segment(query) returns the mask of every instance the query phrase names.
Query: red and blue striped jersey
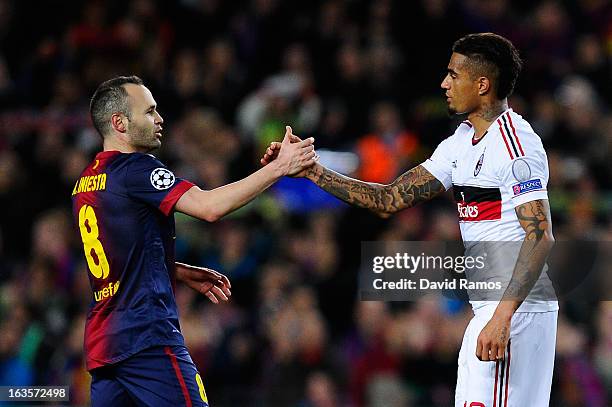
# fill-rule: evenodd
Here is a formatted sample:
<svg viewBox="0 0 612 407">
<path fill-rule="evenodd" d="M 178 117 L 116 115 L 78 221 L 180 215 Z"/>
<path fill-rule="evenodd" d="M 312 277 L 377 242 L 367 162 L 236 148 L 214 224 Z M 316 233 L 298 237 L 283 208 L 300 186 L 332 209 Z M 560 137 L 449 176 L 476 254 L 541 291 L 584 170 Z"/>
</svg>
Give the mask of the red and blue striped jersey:
<svg viewBox="0 0 612 407">
<path fill-rule="evenodd" d="M 120 361 L 148 347 L 159 345 L 183 345 L 184 341 L 180 328 L 174 295 L 175 273 L 175 257 L 174 250 L 175 228 L 173 209 L 179 198 L 195 184 L 178 178 L 152 155 L 137 153 L 123 153 L 116 151 L 105 151 L 97 154 L 93 162 L 83 171 L 72 192 L 73 213 L 83 245 L 93 297 L 87 316 L 84 343 L 88 370 Z"/>
</svg>

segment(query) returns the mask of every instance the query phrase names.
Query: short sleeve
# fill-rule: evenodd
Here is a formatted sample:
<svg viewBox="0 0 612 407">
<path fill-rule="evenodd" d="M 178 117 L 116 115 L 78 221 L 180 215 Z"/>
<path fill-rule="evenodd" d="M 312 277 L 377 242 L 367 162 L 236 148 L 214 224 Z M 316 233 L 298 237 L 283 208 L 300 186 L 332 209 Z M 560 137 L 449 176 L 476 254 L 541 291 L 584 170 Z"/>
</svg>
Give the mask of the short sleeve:
<svg viewBox="0 0 612 407">
<path fill-rule="evenodd" d="M 451 144 L 452 146 L 452 136 L 440 142 L 431 157 L 421 164 L 425 169 L 431 173 L 434 177 L 440 181 L 447 190 L 452 186 L 452 179 L 453 159 Z"/>
<path fill-rule="evenodd" d="M 167 167 L 154 157 L 146 154 L 142 154 L 135 158 L 126 169 L 126 184 L 127 194 L 132 198 L 157 208 L 167 216 L 172 212 L 176 203 L 182 195 L 195 185 L 189 181 L 176 177 Z"/>
<path fill-rule="evenodd" d="M 499 173 L 501 184 L 502 195 L 509 198 L 512 206 L 516 207 L 527 202 L 542 199 L 548 199 L 547 190 L 547 186 L 549 175 L 547 157 L 541 142 L 539 138 L 534 134 L 524 134 L 520 136 L 524 149 L 524 154 L 513 159 L 507 158 L 503 160 L 500 166 Z"/>
</svg>

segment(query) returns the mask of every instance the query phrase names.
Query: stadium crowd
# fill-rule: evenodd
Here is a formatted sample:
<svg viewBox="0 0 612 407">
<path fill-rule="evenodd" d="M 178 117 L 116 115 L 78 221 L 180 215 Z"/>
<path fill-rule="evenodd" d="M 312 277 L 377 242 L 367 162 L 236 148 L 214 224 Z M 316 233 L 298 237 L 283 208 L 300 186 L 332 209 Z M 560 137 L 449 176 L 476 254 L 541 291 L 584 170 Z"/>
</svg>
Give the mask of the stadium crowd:
<svg viewBox="0 0 612 407">
<path fill-rule="evenodd" d="M 427 157 L 438 143 L 453 132 L 457 119 L 449 120 L 439 84 L 444 76 L 452 42 L 467 32 L 494 31 L 514 41 L 526 63 L 510 105 L 530 121 L 546 146 L 550 167 L 549 192 L 556 240 L 612 241 L 612 3 L 605 0 L 541 1 L 476 0 L 364 1 L 198 0 L 62 1 L 0 0 L 0 384 L 70 385 L 73 405 L 87 405 L 90 378 L 84 367 L 82 344 L 85 314 L 92 297 L 80 240 L 70 216 L 70 193 L 79 174 L 102 145 L 87 116 L 89 99 L 99 82 L 120 74 L 138 74 L 153 92 L 164 120 L 163 148 L 157 154 L 178 175 L 210 189 L 251 173 L 270 140 L 280 140 L 288 123 L 299 136 L 314 136 L 327 164 L 371 181 L 386 182 Z M 286 180 L 229 218 L 212 225 L 177 214 L 177 260 L 216 269 L 232 279 L 233 295 L 231 303 L 215 306 L 185 286 L 175 288 L 183 332 L 213 406 L 450 406 L 453 399 L 458 349 L 471 312 L 469 304 L 443 298 L 404 303 L 360 302 L 357 281 L 362 240 L 459 240 L 460 235 L 450 194 L 386 220 L 344 205 L 302 180 Z M 612 401 L 612 314 L 611 285 L 591 294 L 561 301 L 551 407 L 605 407 Z"/>
</svg>

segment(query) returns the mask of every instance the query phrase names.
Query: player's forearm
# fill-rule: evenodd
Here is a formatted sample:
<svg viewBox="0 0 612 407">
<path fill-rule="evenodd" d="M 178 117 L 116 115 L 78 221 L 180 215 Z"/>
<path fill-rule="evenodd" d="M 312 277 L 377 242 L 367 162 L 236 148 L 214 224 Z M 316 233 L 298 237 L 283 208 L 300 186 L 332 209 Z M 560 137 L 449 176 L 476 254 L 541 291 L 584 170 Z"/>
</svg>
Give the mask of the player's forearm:
<svg viewBox="0 0 612 407">
<path fill-rule="evenodd" d="M 377 212 L 387 212 L 390 206 L 389 200 L 390 196 L 387 190 L 388 186 L 382 184 L 365 182 L 343 175 L 317 164 L 316 164 L 307 171 L 306 177 L 322 189 L 349 204 Z"/>
<path fill-rule="evenodd" d="M 500 303 L 496 312 L 510 317 L 520 306 L 531 291 L 542 273 L 547 258 L 554 245 L 554 238 L 550 221 L 550 212 L 547 200 L 538 200 L 521 205 L 516 209 L 518 218 L 526 233 L 525 238 L 521 246 L 517 262 L 514 269 L 513 274 Z"/>
<path fill-rule="evenodd" d="M 323 189 L 342 200 L 352 205 L 368 209 L 380 214 L 391 214 L 403 209 L 411 207 L 430 199 L 444 190 L 442 184 L 426 170 L 421 165 L 413 168 L 402 175 L 391 184 L 386 185 L 375 183 L 366 182 L 348 177 L 316 164 L 307 171 L 306 177 Z"/>
<path fill-rule="evenodd" d="M 280 172 L 274 165 L 270 165 L 264 167 L 244 178 L 238 181 L 207 191 L 200 191 L 200 210 L 202 214 L 200 217 L 209 221 L 215 221 L 243 206 L 252 200 L 276 182 L 281 176 Z"/>
</svg>

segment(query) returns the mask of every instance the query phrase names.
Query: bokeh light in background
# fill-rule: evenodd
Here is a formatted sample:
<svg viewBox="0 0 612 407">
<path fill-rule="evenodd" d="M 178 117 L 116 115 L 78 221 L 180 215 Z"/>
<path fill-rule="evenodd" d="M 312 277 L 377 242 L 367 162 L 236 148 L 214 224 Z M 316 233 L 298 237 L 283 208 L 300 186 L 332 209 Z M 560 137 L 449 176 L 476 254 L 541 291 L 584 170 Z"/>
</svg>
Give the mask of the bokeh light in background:
<svg viewBox="0 0 612 407">
<path fill-rule="evenodd" d="M 258 167 L 258 159 L 269 141 L 282 139 L 284 124 L 291 124 L 296 134 L 316 137 L 317 148 L 345 154 L 342 163 L 353 175 L 385 183 L 428 156 L 437 143 L 452 133 L 457 121 L 448 119 L 440 85 L 454 40 L 469 32 L 493 31 L 512 39 L 527 63 L 510 105 L 529 120 L 543 140 L 550 161 L 550 195 L 556 240 L 612 240 L 612 175 L 612 3 L 604 0 L 532 1 L 485 0 L 357 1 L 206 0 L 56 1 L 0 0 L 0 384 L 70 385 L 72 404 L 87 405 L 89 377 L 83 366 L 82 338 L 86 308 L 91 298 L 81 246 L 70 216 L 70 192 L 79 172 L 102 146 L 88 119 L 88 100 L 99 82 L 119 74 L 139 74 L 153 92 L 165 121 L 163 146 L 158 155 L 178 174 L 210 189 L 247 175 Z M 449 406 L 453 399 L 458 348 L 471 311 L 468 306 L 440 299 L 415 303 L 358 302 L 356 284 L 361 240 L 455 240 L 460 238 L 450 195 L 385 220 L 339 203 L 299 180 L 287 180 L 228 219 L 210 225 L 177 214 L 177 259 L 214 268 L 231 277 L 234 295 L 230 304 L 214 306 L 179 284 L 176 294 L 188 348 L 202 373 L 213 406 Z M 612 303 L 584 300 L 562 301 L 551 407 L 607 407 L 612 386 Z"/>
</svg>

